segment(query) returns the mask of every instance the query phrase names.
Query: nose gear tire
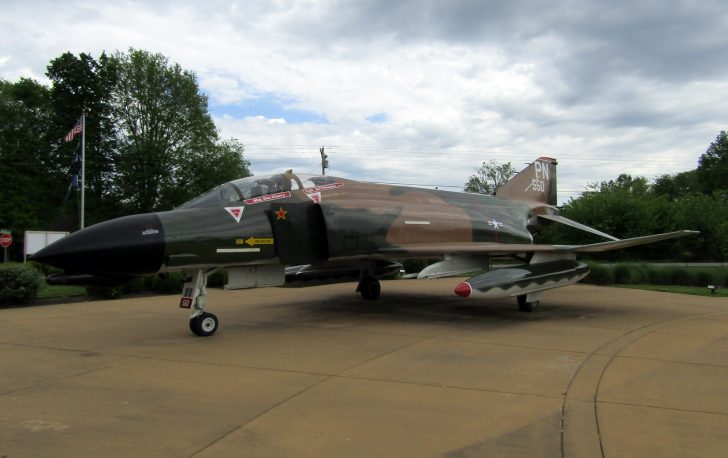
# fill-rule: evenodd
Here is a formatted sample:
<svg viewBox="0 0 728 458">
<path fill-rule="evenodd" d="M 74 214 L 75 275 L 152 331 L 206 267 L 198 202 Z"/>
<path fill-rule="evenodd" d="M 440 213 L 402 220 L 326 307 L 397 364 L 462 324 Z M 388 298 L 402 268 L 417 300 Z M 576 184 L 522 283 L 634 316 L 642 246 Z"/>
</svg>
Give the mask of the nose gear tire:
<svg viewBox="0 0 728 458">
<path fill-rule="evenodd" d="M 219 326 L 219 322 L 217 317 L 214 314 L 205 312 L 191 319 L 189 324 L 191 329 L 194 334 L 201 337 L 205 337 L 213 335 L 217 330 Z"/>
</svg>

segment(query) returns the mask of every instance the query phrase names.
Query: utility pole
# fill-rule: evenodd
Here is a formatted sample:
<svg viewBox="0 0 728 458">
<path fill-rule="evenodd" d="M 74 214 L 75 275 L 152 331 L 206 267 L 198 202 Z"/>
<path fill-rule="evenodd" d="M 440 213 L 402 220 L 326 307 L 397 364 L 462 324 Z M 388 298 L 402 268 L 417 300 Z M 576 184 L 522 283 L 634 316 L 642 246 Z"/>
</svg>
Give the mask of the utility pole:
<svg viewBox="0 0 728 458">
<path fill-rule="evenodd" d="M 325 170 L 329 168 L 328 157 L 325 153 L 325 149 L 323 145 L 320 149 L 321 159 L 322 176 L 323 175 L 325 175 Z"/>
</svg>

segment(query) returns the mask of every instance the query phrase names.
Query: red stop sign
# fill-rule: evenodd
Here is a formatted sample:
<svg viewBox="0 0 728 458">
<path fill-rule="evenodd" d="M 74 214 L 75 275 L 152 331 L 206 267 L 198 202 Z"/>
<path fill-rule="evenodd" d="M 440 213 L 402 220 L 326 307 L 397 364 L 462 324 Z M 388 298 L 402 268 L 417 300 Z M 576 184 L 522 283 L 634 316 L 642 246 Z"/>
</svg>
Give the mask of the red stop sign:
<svg viewBox="0 0 728 458">
<path fill-rule="evenodd" d="M 1 245 L 4 249 L 5 248 L 9 247 L 12 243 L 12 235 L 9 233 L 3 233 L 1 234 L 0 235 L 0 247 Z"/>
</svg>

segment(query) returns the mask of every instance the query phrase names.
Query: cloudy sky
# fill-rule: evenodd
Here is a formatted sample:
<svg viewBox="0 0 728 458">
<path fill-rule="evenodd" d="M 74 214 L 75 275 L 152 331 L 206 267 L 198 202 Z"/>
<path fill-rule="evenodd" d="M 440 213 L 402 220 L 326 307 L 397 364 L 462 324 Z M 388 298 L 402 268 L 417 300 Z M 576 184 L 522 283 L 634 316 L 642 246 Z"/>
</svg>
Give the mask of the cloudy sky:
<svg viewBox="0 0 728 458">
<path fill-rule="evenodd" d="M 333 175 L 377 181 L 437 185 L 449 190 L 459 188 L 483 161 L 513 162 L 515 169 L 543 154 L 559 159 L 560 204 L 583 189 L 587 183 L 615 178 L 620 172 L 653 177 L 695 168 L 698 157 L 728 124 L 728 8 L 724 1 L 453 1 L 205 1 L 80 1 L 58 2 L 4 0 L 0 22 L 0 78 L 13 81 L 26 76 L 42 81 L 48 61 L 66 51 L 92 53 L 136 48 L 161 53 L 196 74 L 222 136 L 240 138 L 256 175 L 291 167 L 300 172 L 320 171 L 319 147 L 325 144 Z"/>
</svg>

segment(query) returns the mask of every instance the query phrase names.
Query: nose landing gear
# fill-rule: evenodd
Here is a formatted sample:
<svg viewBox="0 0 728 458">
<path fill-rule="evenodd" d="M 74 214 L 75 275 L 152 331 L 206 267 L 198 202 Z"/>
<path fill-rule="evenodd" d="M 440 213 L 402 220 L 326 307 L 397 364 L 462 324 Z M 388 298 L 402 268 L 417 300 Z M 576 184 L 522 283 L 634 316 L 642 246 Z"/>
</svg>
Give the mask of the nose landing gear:
<svg viewBox="0 0 728 458">
<path fill-rule="evenodd" d="M 213 314 L 205 311 L 207 272 L 201 269 L 196 269 L 191 278 L 184 284 L 182 297 L 180 303 L 181 308 L 193 309 L 189 319 L 189 329 L 196 335 L 202 337 L 207 337 L 213 335 L 219 327 L 219 319 Z"/>
</svg>

